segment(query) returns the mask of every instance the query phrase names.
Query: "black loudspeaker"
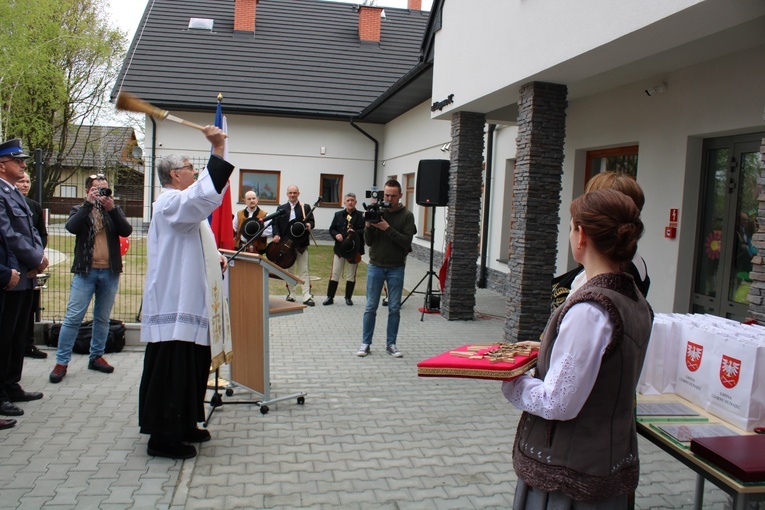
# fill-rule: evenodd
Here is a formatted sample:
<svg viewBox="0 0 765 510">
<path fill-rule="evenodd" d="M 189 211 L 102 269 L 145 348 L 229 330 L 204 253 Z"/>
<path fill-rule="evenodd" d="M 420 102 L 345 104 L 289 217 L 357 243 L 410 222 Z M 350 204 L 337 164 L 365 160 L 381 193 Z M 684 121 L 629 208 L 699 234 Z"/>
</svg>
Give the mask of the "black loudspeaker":
<svg viewBox="0 0 765 510">
<path fill-rule="evenodd" d="M 420 160 L 418 167 L 416 186 L 416 204 L 423 206 L 448 206 L 449 175 L 450 160 Z"/>
</svg>

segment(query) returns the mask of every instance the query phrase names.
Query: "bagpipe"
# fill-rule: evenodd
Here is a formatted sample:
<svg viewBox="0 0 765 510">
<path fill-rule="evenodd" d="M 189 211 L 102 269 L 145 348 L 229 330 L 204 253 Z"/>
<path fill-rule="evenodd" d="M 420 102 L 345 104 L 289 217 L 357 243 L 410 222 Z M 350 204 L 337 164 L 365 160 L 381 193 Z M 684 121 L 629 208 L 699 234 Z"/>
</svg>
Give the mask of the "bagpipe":
<svg viewBox="0 0 765 510">
<path fill-rule="evenodd" d="M 360 251 L 360 243 L 364 242 L 352 228 L 352 216 L 348 213 L 346 216 L 347 225 L 343 240 L 340 244 L 339 249 L 342 258 L 345 258 L 349 263 L 358 264 L 362 258 Z"/>
<path fill-rule="evenodd" d="M 283 235 L 278 243 L 271 241 L 266 248 L 266 255 L 267 259 L 283 269 L 287 269 L 293 266 L 297 258 L 297 249 L 294 245 L 294 241 L 306 234 L 307 230 L 305 223 L 312 217 L 314 212 L 319 206 L 323 197 L 319 197 L 312 207 L 302 220 L 295 219 L 290 221 L 288 228 L 289 235 Z M 286 213 L 287 209 L 281 209 L 282 213 Z"/>
</svg>

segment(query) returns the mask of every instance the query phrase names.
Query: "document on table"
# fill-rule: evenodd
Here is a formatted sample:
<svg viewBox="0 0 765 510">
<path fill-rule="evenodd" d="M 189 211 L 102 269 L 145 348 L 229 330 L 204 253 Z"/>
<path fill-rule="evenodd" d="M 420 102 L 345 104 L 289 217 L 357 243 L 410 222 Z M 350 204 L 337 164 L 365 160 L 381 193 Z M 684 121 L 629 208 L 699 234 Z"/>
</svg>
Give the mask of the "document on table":
<svg viewBox="0 0 765 510">
<path fill-rule="evenodd" d="M 686 424 L 676 425 L 663 423 L 659 424 L 652 423 L 650 426 L 660 431 L 676 441 L 683 443 L 690 443 L 691 439 L 702 437 L 731 436 L 739 435 L 734 431 L 727 427 L 721 424 Z"/>
<path fill-rule="evenodd" d="M 656 403 L 638 402 L 636 412 L 637 416 L 699 416 L 699 414 L 683 404 L 678 402 L 664 403 Z"/>
</svg>

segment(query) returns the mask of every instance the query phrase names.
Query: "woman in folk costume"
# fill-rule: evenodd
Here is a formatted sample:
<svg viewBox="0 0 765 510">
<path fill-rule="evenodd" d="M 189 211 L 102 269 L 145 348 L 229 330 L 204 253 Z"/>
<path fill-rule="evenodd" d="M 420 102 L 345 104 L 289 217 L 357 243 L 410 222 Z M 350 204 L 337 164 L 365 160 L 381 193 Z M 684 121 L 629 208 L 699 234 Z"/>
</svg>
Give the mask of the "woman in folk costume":
<svg viewBox="0 0 765 510">
<path fill-rule="evenodd" d="M 148 445 L 149 455 L 182 459 L 194 457 L 197 450 L 184 442 L 203 442 L 210 439 L 209 431 L 197 428 L 197 422 L 204 421 L 204 400 L 211 361 L 211 342 L 216 343 L 225 338 L 228 328 L 220 265 L 225 261 L 218 252 L 207 218 L 221 203 L 228 179 L 234 167 L 223 159 L 225 134 L 215 126 L 206 126 L 203 132 L 214 148 L 206 169 L 198 174 L 185 155 L 173 155 L 158 161 L 157 168 L 163 190 L 153 207 L 153 216 L 148 235 L 148 263 L 144 294 L 141 341 L 147 343 L 139 395 L 139 424 L 142 433 L 151 435 Z"/>
<path fill-rule="evenodd" d="M 610 189 L 586 193 L 571 203 L 570 243 L 575 259 L 584 266 L 587 282 L 553 312 L 542 338 L 535 376 L 525 375 L 502 384 L 502 391 L 508 401 L 524 412 L 518 424 L 513 452 L 513 463 L 518 479 L 514 503 L 514 509 L 627 509 L 628 495 L 637 487 L 639 474 L 638 448 L 633 406 L 635 391 L 645 356 L 654 314 L 630 275 L 621 271 L 622 265 L 632 259 L 643 228 L 638 209 L 629 197 Z"/>
</svg>

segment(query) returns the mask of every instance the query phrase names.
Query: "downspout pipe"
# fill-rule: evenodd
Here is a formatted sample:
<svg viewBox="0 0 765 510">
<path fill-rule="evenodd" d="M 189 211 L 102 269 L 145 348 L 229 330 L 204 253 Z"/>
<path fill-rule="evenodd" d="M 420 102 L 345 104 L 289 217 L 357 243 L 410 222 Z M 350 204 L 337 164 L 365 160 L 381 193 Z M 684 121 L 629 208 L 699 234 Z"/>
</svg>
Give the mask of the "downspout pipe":
<svg viewBox="0 0 765 510">
<path fill-rule="evenodd" d="M 372 186 L 376 186 L 377 180 L 377 173 L 379 153 L 379 142 L 373 137 L 369 133 L 365 132 L 362 128 L 355 124 L 352 117 L 350 120 L 350 125 L 361 133 L 369 139 L 374 143 L 374 158 L 373 179 Z"/>
<path fill-rule="evenodd" d="M 496 128 L 496 124 L 489 124 L 487 138 L 486 173 L 485 191 L 484 202 L 481 241 L 480 269 L 479 273 L 478 288 L 486 288 L 487 284 L 487 258 L 489 230 L 489 221 L 491 209 L 491 186 L 493 178 L 492 170 L 493 168 L 493 159 L 494 133 Z"/>
</svg>

